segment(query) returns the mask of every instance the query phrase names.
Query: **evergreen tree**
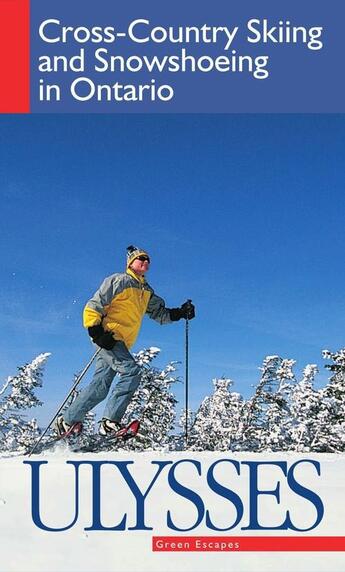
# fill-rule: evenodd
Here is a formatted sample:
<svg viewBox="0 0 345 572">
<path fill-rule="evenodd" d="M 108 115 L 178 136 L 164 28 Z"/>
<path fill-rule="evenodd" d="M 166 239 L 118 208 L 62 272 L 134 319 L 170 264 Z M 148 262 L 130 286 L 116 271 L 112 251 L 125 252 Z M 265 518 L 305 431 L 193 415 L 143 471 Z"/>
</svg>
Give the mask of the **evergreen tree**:
<svg viewBox="0 0 345 572">
<path fill-rule="evenodd" d="M 261 368 L 261 376 L 253 396 L 246 401 L 239 393 L 231 392 L 232 380 L 224 378 L 213 379 L 213 393 L 205 398 L 196 412 L 188 411 L 188 448 L 192 450 L 230 451 L 290 451 L 345 452 L 345 348 L 337 352 L 324 351 L 322 356 L 331 362 L 327 367 L 332 373 L 326 386 L 318 390 L 314 390 L 314 380 L 318 370 L 316 365 L 306 365 L 302 379 L 297 383 L 293 371 L 295 361 L 277 356 L 266 357 Z M 171 362 L 163 369 L 152 367 L 151 361 L 159 354 L 159 348 L 149 348 L 136 354 L 135 358 L 142 368 L 142 380 L 126 412 L 124 424 L 139 418 L 141 425 L 137 438 L 132 440 L 100 443 L 99 450 L 137 451 L 156 450 L 182 450 L 186 448 L 185 429 L 186 411 L 181 413 L 179 434 L 173 433 L 176 414 L 176 400 L 171 390 L 171 385 L 180 381 L 176 375 L 176 362 Z M 7 379 L 0 391 L 0 446 L 2 451 L 9 454 L 28 452 L 41 433 L 35 419 L 27 420 L 23 411 L 41 404 L 35 393 L 42 384 L 43 369 L 49 354 L 41 354 L 30 363 L 18 368 L 18 374 Z M 95 434 L 95 415 L 91 410 L 84 419 L 82 435 L 68 441 L 74 450 L 88 445 L 89 438 Z M 53 429 L 47 439 L 52 437 Z"/>
<path fill-rule="evenodd" d="M 189 407 L 186 411 L 185 407 L 181 412 L 178 423 L 178 427 L 180 428 L 180 432 L 172 436 L 171 441 L 171 446 L 172 450 L 181 451 L 189 448 L 191 444 L 191 435 L 193 428 L 195 420 L 195 413 Z"/>
<path fill-rule="evenodd" d="M 197 412 L 190 433 L 189 445 L 192 450 L 202 450 L 223 451 L 231 449 L 234 450 L 238 447 L 239 434 L 241 427 L 241 416 L 243 400 L 239 394 L 229 392 L 229 388 L 233 382 L 229 379 L 222 378 L 213 380 L 214 391 L 212 395 L 204 399 Z"/>
<path fill-rule="evenodd" d="M 264 359 L 263 364 L 259 369 L 262 373 L 254 394 L 245 404 L 243 410 L 242 450 L 258 451 L 262 450 L 263 441 L 266 428 L 266 412 L 269 405 L 272 401 L 273 396 L 279 385 L 279 377 L 278 372 L 283 360 L 277 355 L 268 356 Z"/>
<path fill-rule="evenodd" d="M 318 431 L 319 422 L 322 415 L 323 406 L 320 392 L 314 389 L 314 379 L 319 370 L 315 364 L 310 364 L 305 367 L 302 380 L 296 384 L 291 396 L 291 413 L 292 417 L 291 440 L 290 449 L 297 451 L 308 451 L 315 450 L 315 436 Z"/>
<path fill-rule="evenodd" d="M 88 444 L 89 438 L 95 435 L 96 429 L 96 414 L 92 411 L 88 411 L 85 416 L 82 425 L 82 432 L 77 437 L 78 445 L 83 446 Z"/>
<path fill-rule="evenodd" d="M 263 404 L 266 400 L 265 408 L 265 419 L 263 420 L 260 446 L 260 450 L 277 451 L 282 451 L 290 448 L 292 440 L 291 434 L 292 430 L 292 420 L 290 408 L 291 395 L 296 381 L 295 376 L 292 369 L 295 364 L 294 360 L 280 358 L 280 364 L 276 371 L 276 386 L 274 390 L 273 385 L 268 392 L 264 390 L 263 395 Z"/>
<path fill-rule="evenodd" d="M 320 451 L 331 452 L 341 452 L 345 451 L 345 347 L 337 352 L 332 353 L 328 350 L 323 351 L 323 357 L 332 361 L 333 363 L 326 366 L 332 373 L 328 383 L 324 388 L 320 390 L 320 396 L 323 406 L 319 414 L 319 425 L 316 431 L 312 445 Z"/>
<path fill-rule="evenodd" d="M 47 353 L 38 355 L 32 362 L 18 368 L 18 374 L 7 379 L 0 391 L 0 446 L 3 451 L 15 451 L 24 452 L 30 449 L 38 437 L 40 433 L 37 423 L 34 419 L 27 421 L 22 411 L 42 404 L 35 394 L 35 390 L 42 386 L 42 377 L 45 364 L 50 354 Z"/>
<path fill-rule="evenodd" d="M 161 350 L 154 347 L 141 351 L 134 356 L 136 360 L 142 367 L 142 380 L 127 409 L 122 422 L 126 424 L 135 419 L 140 421 L 139 433 L 135 439 L 126 441 L 119 441 L 114 444 L 104 444 L 108 449 L 117 450 L 134 450 L 139 451 L 150 450 L 168 450 L 172 432 L 174 426 L 176 414 L 175 410 L 177 401 L 170 389 L 171 385 L 179 380 L 174 374 L 176 370 L 176 362 L 171 362 L 163 369 L 151 367 L 151 363 Z"/>
</svg>

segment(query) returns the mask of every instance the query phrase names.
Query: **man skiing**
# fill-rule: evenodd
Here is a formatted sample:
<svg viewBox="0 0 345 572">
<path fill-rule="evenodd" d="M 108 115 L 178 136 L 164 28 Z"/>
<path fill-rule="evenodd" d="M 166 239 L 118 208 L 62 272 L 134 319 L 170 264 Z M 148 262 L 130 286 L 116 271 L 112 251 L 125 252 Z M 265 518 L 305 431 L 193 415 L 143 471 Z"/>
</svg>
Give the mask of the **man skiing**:
<svg viewBox="0 0 345 572">
<path fill-rule="evenodd" d="M 145 279 L 145 273 L 149 270 L 150 258 L 146 251 L 132 245 L 127 248 L 127 264 L 125 273 L 118 273 L 107 277 L 86 305 L 83 314 L 83 323 L 93 341 L 101 350 L 96 359 L 96 367 L 92 381 L 76 398 L 64 413 L 57 418 L 56 426 L 59 436 L 70 434 L 74 426 L 80 426 L 87 412 L 106 398 L 115 375 L 119 373 L 119 379 L 106 404 L 103 417 L 100 423 L 99 433 L 104 436 L 110 434 L 116 435 L 122 429 L 121 420 L 132 397 L 140 382 L 141 376 L 141 368 L 135 361 L 129 350 L 136 340 L 144 313 L 161 324 L 166 324 L 183 319 L 191 319 L 195 317 L 195 309 L 190 301 L 186 302 L 179 308 L 166 309 L 164 300 L 156 295 Z"/>
</svg>

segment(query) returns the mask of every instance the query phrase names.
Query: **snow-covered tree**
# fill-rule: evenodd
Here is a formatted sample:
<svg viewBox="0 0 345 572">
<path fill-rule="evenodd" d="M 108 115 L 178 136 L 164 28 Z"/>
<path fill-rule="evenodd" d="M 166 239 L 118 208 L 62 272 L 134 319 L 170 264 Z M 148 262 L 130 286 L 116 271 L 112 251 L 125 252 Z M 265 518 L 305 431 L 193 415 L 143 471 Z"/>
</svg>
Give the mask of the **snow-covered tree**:
<svg viewBox="0 0 345 572">
<path fill-rule="evenodd" d="M 261 377 L 256 387 L 254 395 L 245 403 L 243 410 L 243 419 L 242 450 L 260 451 L 266 424 L 266 412 L 269 405 L 272 401 L 272 398 L 279 385 L 278 371 L 283 360 L 277 355 L 272 356 L 268 356 L 264 359 L 263 364 L 259 369 L 261 372 Z"/>
<path fill-rule="evenodd" d="M 96 416 L 93 411 L 89 411 L 85 416 L 82 425 L 82 432 L 77 437 L 77 442 L 80 447 L 87 445 L 90 437 L 94 436 L 96 431 Z"/>
<path fill-rule="evenodd" d="M 119 441 L 116 445 L 116 449 L 142 451 L 150 449 L 159 450 L 168 450 L 171 433 L 174 427 L 176 414 L 175 408 L 177 402 L 171 390 L 171 385 L 179 380 L 174 374 L 176 370 L 176 362 L 171 362 L 163 369 L 152 367 L 151 362 L 161 351 L 157 348 L 151 347 L 134 355 L 136 360 L 142 367 L 142 380 L 129 405 L 122 421 L 128 423 L 137 418 L 140 422 L 139 433 L 135 440 Z"/>
<path fill-rule="evenodd" d="M 183 408 L 180 414 L 178 422 L 178 427 L 180 430 L 180 432 L 172 436 L 171 445 L 172 450 L 180 451 L 189 448 L 190 444 L 190 436 L 195 420 L 195 412 L 193 412 L 191 408 L 187 409 Z"/>
<path fill-rule="evenodd" d="M 42 404 L 35 394 L 36 389 L 42 386 L 42 377 L 45 364 L 50 354 L 45 353 L 38 356 L 30 362 L 18 368 L 18 372 L 16 376 L 8 377 L 0 391 L 0 446 L 3 451 L 18 451 L 22 452 L 30 449 L 41 432 L 35 419 L 28 421 L 22 411 Z"/>
<path fill-rule="evenodd" d="M 233 382 L 226 378 L 213 379 L 213 393 L 205 398 L 196 412 L 188 410 L 188 443 L 186 443 L 185 426 L 186 412 L 182 411 L 179 432 L 175 433 L 176 401 L 171 386 L 180 380 L 176 375 L 176 362 L 171 362 L 163 369 L 153 367 L 151 362 L 159 353 L 159 348 L 148 348 L 133 356 L 142 368 L 142 380 L 127 409 L 123 422 L 127 423 L 135 419 L 140 420 L 140 430 L 135 440 L 102 441 L 95 436 L 95 415 L 91 410 L 84 419 L 82 435 L 67 440 L 72 451 L 87 450 L 95 444 L 97 450 L 137 451 L 156 450 L 181 450 L 187 447 L 192 450 L 233 451 L 288 451 L 345 452 L 345 348 L 337 352 L 324 351 L 322 356 L 331 362 L 327 367 L 332 373 L 326 386 L 318 390 L 314 389 L 314 379 L 318 371 L 317 365 L 306 365 L 302 379 L 297 382 L 293 370 L 294 360 L 282 358 L 276 355 L 266 357 L 261 368 L 261 376 L 252 397 L 246 400 L 238 393 L 230 391 Z M 35 419 L 27 420 L 24 411 L 41 404 L 34 391 L 41 386 L 43 369 L 49 354 L 41 354 L 30 363 L 18 368 L 18 374 L 7 379 L 0 391 L 0 446 L 3 452 L 21 453 L 29 451 L 41 433 Z M 44 441 L 49 444 L 55 431 L 51 428 Z M 76 397 L 76 391 L 65 407 Z"/>
<path fill-rule="evenodd" d="M 236 450 L 241 429 L 241 416 L 243 401 L 242 397 L 237 393 L 228 391 L 233 383 L 230 379 L 221 378 L 213 380 L 214 391 L 212 395 L 204 399 L 195 415 L 194 423 L 190 430 L 189 447 L 193 450 L 210 450 L 215 451 Z"/>
<path fill-rule="evenodd" d="M 296 380 L 292 369 L 296 361 L 289 359 L 281 359 L 280 364 L 276 371 L 277 386 L 275 391 L 263 392 L 264 399 L 266 400 L 265 417 L 261 437 L 260 450 L 279 451 L 290 449 L 292 425 L 293 421 L 291 415 L 290 406 L 291 396 Z"/>
<path fill-rule="evenodd" d="M 323 351 L 323 357 L 334 362 L 325 366 L 332 372 L 332 374 L 326 386 L 320 390 L 320 397 L 323 406 L 319 414 L 319 424 L 314 436 L 313 447 L 317 446 L 317 450 L 328 452 L 340 452 L 345 451 L 345 347 L 337 352 L 331 352 L 328 350 Z"/>
<path fill-rule="evenodd" d="M 304 368 L 302 380 L 297 383 L 292 392 L 291 397 L 291 412 L 292 420 L 290 449 L 297 451 L 308 451 L 315 450 L 315 437 L 318 431 L 320 419 L 322 416 L 323 406 L 320 392 L 314 389 L 314 381 L 315 377 L 318 372 L 318 367 L 314 364 L 309 364 Z"/>
</svg>

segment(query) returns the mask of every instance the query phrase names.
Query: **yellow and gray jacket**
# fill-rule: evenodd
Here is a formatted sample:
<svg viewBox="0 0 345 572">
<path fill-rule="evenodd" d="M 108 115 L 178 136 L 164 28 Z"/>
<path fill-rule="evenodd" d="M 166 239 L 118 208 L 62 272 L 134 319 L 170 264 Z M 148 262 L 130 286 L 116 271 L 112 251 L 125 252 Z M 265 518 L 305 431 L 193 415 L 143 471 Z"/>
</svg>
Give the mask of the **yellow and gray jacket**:
<svg viewBox="0 0 345 572">
<path fill-rule="evenodd" d="M 115 339 L 122 340 L 129 349 L 135 343 L 145 312 L 151 318 L 162 324 L 171 323 L 169 309 L 165 307 L 165 303 L 163 299 L 156 295 L 144 278 L 136 275 L 130 268 L 124 273 L 118 273 L 107 277 L 86 305 L 83 314 L 83 321 L 85 329 L 102 323 L 104 330 L 113 332 Z"/>
</svg>

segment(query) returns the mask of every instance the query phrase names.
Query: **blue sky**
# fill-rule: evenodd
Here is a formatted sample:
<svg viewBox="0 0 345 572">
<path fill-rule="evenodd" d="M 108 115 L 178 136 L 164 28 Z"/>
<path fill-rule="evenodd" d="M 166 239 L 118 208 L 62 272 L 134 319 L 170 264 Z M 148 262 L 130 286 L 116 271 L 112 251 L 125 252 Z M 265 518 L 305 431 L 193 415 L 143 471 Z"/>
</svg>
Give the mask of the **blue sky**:
<svg viewBox="0 0 345 572">
<path fill-rule="evenodd" d="M 40 395 L 47 405 L 35 414 L 45 422 L 70 386 L 73 377 L 91 356 L 92 349 L 80 322 L 83 306 L 105 276 L 124 269 L 126 246 L 132 242 L 149 250 L 153 262 L 147 280 L 172 308 L 188 298 L 193 298 L 198 316 L 190 326 L 190 401 L 195 407 L 212 389 L 211 378 L 224 375 L 235 381 L 233 389 L 248 397 L 259 376 L 258 368 L 265 356 L 275 354 L 296 359 L 298 372 L 308 363 L 317 363 L 322 369 L 319 384 L 328 379 L 320 353 L 325 347 L 334 350 L 344 347 L 344 203 L 345 117 L 340 115 L 115 115 L 58 115 L 2 116 L 0 122 L 1 257 L 0 364 L 1 380 L 16 373 L 16 367 L 47 351 L 51 352 Z M 184 358 L 184 323 L 162 327 L 146 318 L 134 350 L 154 345 L 162 349 L 157 365 Z M 183 386 L 176 387 L 178 399 L 183 400 Z"/>
</svg>

